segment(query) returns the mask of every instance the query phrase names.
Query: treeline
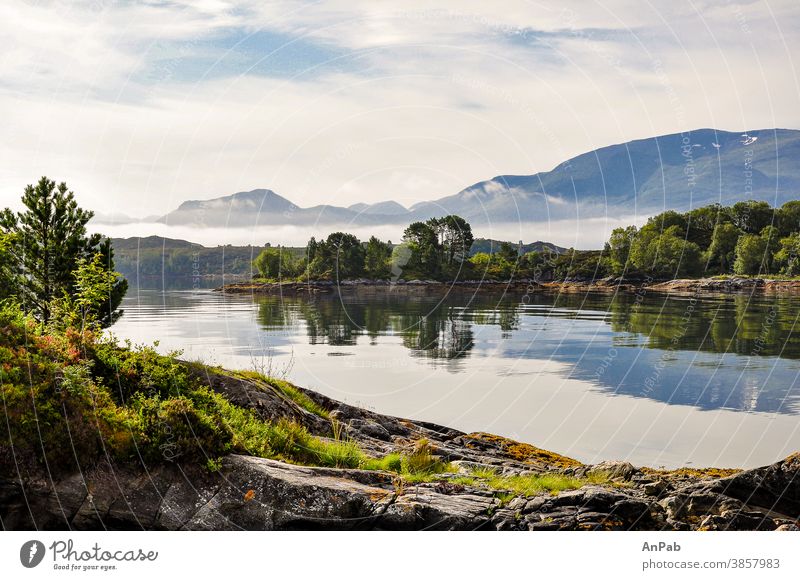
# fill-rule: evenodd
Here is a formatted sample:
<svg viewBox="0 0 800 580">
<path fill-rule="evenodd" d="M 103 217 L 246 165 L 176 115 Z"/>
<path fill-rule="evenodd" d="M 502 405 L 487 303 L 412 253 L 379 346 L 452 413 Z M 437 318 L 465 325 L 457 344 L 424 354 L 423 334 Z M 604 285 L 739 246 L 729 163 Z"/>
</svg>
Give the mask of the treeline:
<svg viewBox="0 0 800 580">
<path fill-rule="evenodd" d="M 205 247 L 199 244 L 155 236 L 141 238 L 113 239 L 117 270 L 133 282 L 140 278 L 168 276 L 184 278 L 222 276 L 236 276 L 249 277 L 253 275 L 253 260 L 263 248 L 251 246 L 229 246 Z M 298 255 L 302 254 L 302 249 L 295 249 Z"/>
<path fill-rule="evenodd" d="M 312 237 L 303 252 L 298 253 L 296 248 L 268 247 L 261 252 L 253 263 L 262 280 L 335 280 L 360 279 L 381 280 L 396 279 L 409 280 L 420 279 L 446 281 L 461 280 L 506 280 L 514 278 L 564 277 L 575 264 L 574 255 L 552 244 L 538 243 L 525 245 L 474 238 L 471 225 L 457 214 L 409 224 L 399 245 L 373 237 L 364 243 L 351 233 L 335 232 L 322 241 Z M 581 259 L 585 259 L 595 253 L 590 252 L 581 254 Z"/>
<path fill-rule="evenodd" d="M 373 236 L 365 243 L 352 234 L 341 232 L 332 233 L 325 240 L 309 239 L 304 256 L 296 257 L 293 252 L 280 247 L 267 248 L 254 260 L 254 265 L 264 279 L 281 279 L 305 278 L 313 280 L 338 280 L 368 278 L 375 280 L 384 280 L 394 277 L 408 279 L 420 278 L 436 280 L 462 278 L 465 270 L 470 268 L 470 252 L 474 239 L 470 224 L 460 216 L 451 215 L 441 218 L 433 218 L 426 221 L 413 223 L 405 229 L 402 242 L 396 246 L 389 241 L 383 241 Z"/>
<path fill-rule="evenodd" d="M 539 251 L 526 251 L 525 247 L 504 242 L 495 250 L 475 252 L 473 235 L 469 222 L 454 215 L 413 223 L 405 229 L 402 241 L 396 245 L 371 237 L 366 243 L 349 233 L 335 232 L 322 241 L 311 238 L 304 253 L 278 247 L 264 249 L 253 263 L 261 278 L 271 280 L 308 279 L 312 280 L 377 279 L 489 280 L 498 281 L 532 279 L 541 281 L 592 280 L 609 277 L 665 279 L 733 274 L 800 276 L 800 201 L 791 201 L 776 209 L 762 201 L 743 201 L 728 207 L 714 204 L 682 213 L 670 210 L 650 218 L 640 229 L 634 226 L 615 229 L 602 250 L 566 250 L 542 244 Z"/>
<path fill-rule="evenodd" d="M 602 268 L 610 275 L 646 275 L 658 279 L 726 274 L 749 275 L 776 275 L 795 276 L 800 274 L 798 255 L 800 251 L 800 201 L 791 201 L 776 209 L 762 201 L 743 201 L 727 207 L 714 204 L 683 213 L 667 211 L 651 218 L 640 229 L 633 226 L 615 229 L 605 247 Z"/>
</svg>

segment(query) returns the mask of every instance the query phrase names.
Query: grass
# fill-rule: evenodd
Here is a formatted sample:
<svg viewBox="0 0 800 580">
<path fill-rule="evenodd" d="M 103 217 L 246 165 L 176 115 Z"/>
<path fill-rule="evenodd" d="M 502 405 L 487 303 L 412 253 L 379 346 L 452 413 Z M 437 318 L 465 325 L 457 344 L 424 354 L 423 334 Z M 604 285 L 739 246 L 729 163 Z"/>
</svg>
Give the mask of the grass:
<svg viewBox="0 0 800 580">
<path fill-rule="evenodd" d="M 445 462 L 432 454 L 435 449 L 428 439 L 422 439 L 415 441 L 405 453 L 393 453 L 377 459 L 371 459 L 365 462 L 362 467 L 366 469 L 389 471 L 399 474 L 406 483 L 423 483 L 440 480 L 443 473 L 453 473 L 457 470 L 451 463 Z"/>
<path fill-rule="evenodd" d="M 478 478 L 491 489 L 510 493 L 514 496 L 521 496 L 528 497 L 546 493 L 556 494 L 563 491 L 577 489 L 584 486 L 588 481 L 553 473 L 527 475 L 505 476 L 495 475 L 486 479 Z"/>
<path fill-rule="evenodd" d="M 254 371 L 236 371 L 235 373 L 238 377 L 257 382 L 265 383 L 279 390 L 282 394 L 302 408 L 311 413 L 327 419 L 329 418 L 329 412 L 324 408 L 312 400 L 308 395 L 304 393 L 297 387 L 286 381 L 269 377 Z"/>
<path fill-rule="evenodd" d="M 610 484 L 616 486 L 624 485 L 618 482 L 613 482 L 608 472 L 598 471 L 594 471 L 586 474 L 585 479 L 586 477 L 587 482 L 592 484 L 599 485 L 606 485 Z"/>
<path fill-rule="evenodd" d="M 220 410 L 222 419 L 232 432 L 232 448 L 252 455 L 310 465 L 343 468 L 357 468 L 367 463 L 369 458 L 356 443 L 346 438 L 338 437 L 332 441 L 323 439 L 310 434 L 303 426 L 285 419 L 272 423 L 261 420 L 253 411 L 236 406 L 220 395 L 209 391 L 209 396 L 213 398 Z"/>
</svg>

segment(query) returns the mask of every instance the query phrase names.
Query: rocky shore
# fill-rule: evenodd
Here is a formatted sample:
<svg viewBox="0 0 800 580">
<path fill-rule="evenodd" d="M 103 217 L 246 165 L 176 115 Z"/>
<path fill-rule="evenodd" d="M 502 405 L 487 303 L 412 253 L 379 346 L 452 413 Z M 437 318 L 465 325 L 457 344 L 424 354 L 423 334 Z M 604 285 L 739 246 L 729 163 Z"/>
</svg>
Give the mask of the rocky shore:
<svg viewBox="0 0 800 580">
<path fill-rule="evenodd" d="M 661 471 L 613 461 L 590 465 L 516 441 L 484 433 L 465 433 L 438 425 L 387 416 L 341 403 L 312 391 L 301 390 L 327 413 L 326 418 L 307 410 L 274 388 L 218 370 L 204 369 L 203 381 L 234 403 L 254 410 L 266 420 L 292 419 L 319 437 L 334 437 L 331 420 L 365 451 L 376 455 L 400 451 L 424 438 L 436 456 L 455 468 L 424 482 L 407 481 L 396 473 L 373 470 L 312 467 L 235 454 L 224 457 L 214 471 L 196 464 L 165 461 L 154 465 L 122 465 L 100 460 L 89 470 L 52 477 L 45 469 L 30 468 L 0 474 L 0 523 L 4 529 L 287 530 L 295 529 L 412 530 L 798 530 L 800 511 L 800 453 L 772 465 L 744 471 L 714 469 Z M 571 477 L 583 483 L 576 489 L 523 494 L 488 486 L 479 478 L 468 478 L 477 472 L 510 478 L 551 474 Z"/>
<path fill-rule="evenodd" d="M 654 292 L 670 294 L 696 294 L 763 293 L 786 294 L 800 293 L 800 280 L 790 280 L 734 277 L 728 278 L 677 279 L 666 281 L 654 281 L 610 277 L 598 280 L 573 279 L 561 281 L 515 280 L 502 282 L 473 280 L 450 282 L 427 280 L 398 281 L 394 282 L 375 280 L 315 281 L 260 282 L 252 281 L 227 284 L 214 290 L 229 294 L 273 294 L 296 295 L 335 294 L 342 292 L 359 293 L 379 293 L 392 292 L 409 294 L 435 292 L 445 293 L 454 292 L 476 292 L 520 294 L 535 292 L 639 292 L 643 289 Z"/>
<path fill-rule="evenodd" d="M 467 281 L 443 282 L 432 280 L 391 281 L 365 279 L 361 280 L 327 281 L 277 282 L 261 283 L 256 281 L 227 284 L 214 290 L 229 294 L 277 294 L 294 295 L 335 294 L 341 292 L 364 293 L 378 293 L 393 292 L 410 294 L 436 292 L 444 293 L 453 292 L 505 292 L 522 293 L 543 287 L 543 285 L 532 280 L 516 280 L 508 282 L 484 281 Z"/>
</svg>

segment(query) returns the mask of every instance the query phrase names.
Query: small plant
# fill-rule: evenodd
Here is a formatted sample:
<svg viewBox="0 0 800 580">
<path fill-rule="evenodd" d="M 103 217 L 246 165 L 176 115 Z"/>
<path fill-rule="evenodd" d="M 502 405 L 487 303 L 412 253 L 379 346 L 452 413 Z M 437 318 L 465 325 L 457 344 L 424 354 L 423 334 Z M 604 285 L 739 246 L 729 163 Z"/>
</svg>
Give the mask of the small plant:
<svg viewBox="0 0 800 580">
<path fill-rule="evenodd" d="M 412 475 L 421 475 L 441 472 L 443 466 L 441 461 L 432 455 L 434 448 L 428 439 L 423 438 L 414 442 L 410 452 L 405 456 L 403 466 L 405 471 Z"/>
<path fill-rule="evenodd" d="M 509 503 L 518 495 L 510 492 L 502 492 L 495 495 L 495 496 L 499 501 L 499 507 L 503 507 Z"/>
</svg>

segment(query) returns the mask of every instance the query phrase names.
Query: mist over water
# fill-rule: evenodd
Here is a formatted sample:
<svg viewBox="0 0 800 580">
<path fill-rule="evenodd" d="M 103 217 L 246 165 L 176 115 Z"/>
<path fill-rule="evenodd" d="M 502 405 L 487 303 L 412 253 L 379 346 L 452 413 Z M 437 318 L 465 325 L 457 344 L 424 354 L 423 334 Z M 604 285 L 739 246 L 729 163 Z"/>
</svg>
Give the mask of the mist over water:
<svg viewBox="0 0 800 580">
<path fill-rule="evenodd" d="M 211 247 L 225 244 L 261 246 L 268 242 L 274 245 L 305 246 L 310 237 L 323 238 L 335 231 L 348 231 L 364 241 L 374 235 L 380 239 L 397 243 L 401 241 L 406 224 L 367 226 L 347 224 L 311 226 L 261 226 L 253 228 L 204 228 L 193 226 L 176 226 L 159 223 L 134 223 L 130 224 L 90 224 L 92 230 L 113 238 L 144 237 L 154 235 L 188 241 Z M 646 216 L 628 216 L 624 217 L 598 217 L 575 220 L 561 220 L 541 222 L 495 223 L 487 226 L 473 225 L 473 232 L 476 238 L 480 237 L 515 242 L 521 240 L 526 243 L 538 241 L 550 242 L 563 247 L 573 247 L 577 249 L 598 249 L 603 247 L 613 229 L 633 224 L 640 225 L 646 221 Z"/>
</svg>

